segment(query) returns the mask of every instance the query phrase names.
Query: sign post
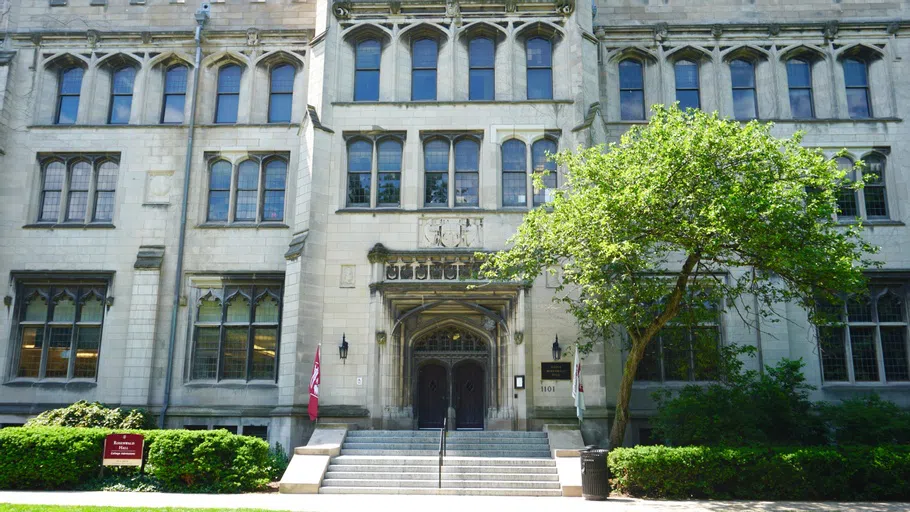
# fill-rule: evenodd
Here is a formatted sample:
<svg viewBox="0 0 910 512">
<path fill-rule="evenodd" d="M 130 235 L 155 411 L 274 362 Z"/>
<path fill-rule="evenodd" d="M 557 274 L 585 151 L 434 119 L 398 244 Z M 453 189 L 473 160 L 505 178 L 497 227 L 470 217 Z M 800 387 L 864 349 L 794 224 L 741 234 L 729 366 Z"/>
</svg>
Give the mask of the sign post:
<svg viewBox="0 0 910 512">
<path fill-rule="evenodd" d="M 105 439 L 103 454 L 103 466 L 142 466 L 143 457 L 144 437 L 139 434 L 110 434 Z"/>
</svg>

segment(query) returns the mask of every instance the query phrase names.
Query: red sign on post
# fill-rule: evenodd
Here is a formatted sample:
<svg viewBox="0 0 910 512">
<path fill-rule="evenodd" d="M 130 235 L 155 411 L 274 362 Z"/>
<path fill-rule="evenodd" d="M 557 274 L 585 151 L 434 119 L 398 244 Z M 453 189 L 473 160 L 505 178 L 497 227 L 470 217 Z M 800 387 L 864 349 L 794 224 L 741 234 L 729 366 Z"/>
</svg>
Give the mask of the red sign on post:
<svg viewBox="0 0 910 512">
<path fill-rule="evenodd" d="M 106 437 L 104 446 L 103 457 L 103 466 L 142 466 L 144 438 L 141 434 L 111 434 Z"/>
</svg>

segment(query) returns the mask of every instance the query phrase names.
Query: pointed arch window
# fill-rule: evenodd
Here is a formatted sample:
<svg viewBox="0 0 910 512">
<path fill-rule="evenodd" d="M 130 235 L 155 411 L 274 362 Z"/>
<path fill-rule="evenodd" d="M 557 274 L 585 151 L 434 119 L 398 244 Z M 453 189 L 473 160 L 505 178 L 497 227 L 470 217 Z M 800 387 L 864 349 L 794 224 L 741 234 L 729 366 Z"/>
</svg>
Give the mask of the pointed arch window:
<svg viewBox="0 0 910 512">
<path fill-rule="evenodd" d="M 261 218 L 263 222 L 271 221 L 276 222 L 284 220 L 284 215 L 285 195 L 287 176 L 287 162 L 279 158 L 273 158 L 266 161 L 265 168 L 263 201 Z"/>
<path fill-rule="evenodd" d="M 402 155 L 402 145 L 400 141 L 395 139 L 385 139 L 378 142 L 378 196 L 377 201 L 379 206 L 398 206 L 400 202 Z"/>
<path fill-rule="evenodd" d="M 235 193 L 235 209 L 234 220 L 240 222 L 251 222 L 256 220 L 258 199 L 257 194 L 259 187 L 259 163 L 252 160 L 247 160 L 240 163 L 238 167 L 236 188 Z"/>
<path fill-rule="evenodd" d="M 223 160 L 219 160 L 212 165 L 210 170 L 209 183 L 208 214 L 207 221 L 228 221 L 230 198 L 232 167 L 230 163 Z"/>
<path fill-rule="evenodd" d="M 58 77 L 58 91 L 57 106 L 55 118 L 55 124 L 67 125 L 74 124 L 77 118 L 82 84 L 84 73 L 84 68 L 77 66 L 60 69 Z"/>
<path fill-rule="evenodd" d="M 541 37 L 531 37 L 526 42 L 527 88 L 527 99 L 553 99 L 552 55 L 552 42 Z"/>
<path fill-rule="evenodd" d="M 552 140 L 546 138 L 536 141 L 532 146 L 532 172 L 536 174 L 546 172 L 547 174 L 542 177 L 544 188 L 538 190 L 535 187 L 533 202 L 533 206 L 539 206 L 552 201 L 554 192 L 557 186 L 557 171 L 556 162 L 550 159 L 550 156 L 555 155 L 557 150 L 557 144 Z"/>
<path fill-rule="evenodd" d="M 378 101 L 379 97 L 379 89 L 381 50 L 381 45 L 379 41 L 375 39 L 366 39 L 357 43 L 355 53 L 355 84 L 354 101 Z"/>
<path fill-rule="evenodd" d="M 479 202 L 479 155 L 480 147 L 477 141 L 469 138 L 464 138 L 457 141 L 454 146 L 455 154 L 455 206 L 478 206 Z"/>
<path fill-rule="evenodd" d="M 868 75 L 868 63 L 858 58 L 848 58 L 843 60 L 843 68 L 845 81 L 847 102 L 848 110 L 850 118 L 854 119 L 871 117 L 872 113 L 869 80 Z"/>
<path fill-rule="evenodd" d="M 517 139 L 510 139 L 502 144 L 501 151 L 503 197 L 503 206 L 527 206 L 527 151 L 525 143 Z"/>
<path fill-rule="evenodd" d="M 131 66 L 125 66 L 116 70 L 112 75 L 110 106 L 109 118 L 108 119 L 109 124 L 127 124 L 129 121 L 133 96 L 133 91 L 136 74 L 136 68 Z"/>
<path fill-rule="evenodd" d="M 487 37 L 475 37 L 469 41 L 469 100 L 476 101 L 491 101 L 495 99 L 495 46 L 493 40 Z"/>
<path fill-rule="evenodd" d="M 222 159 L 214 160 L 209 166 L 209 181 L 207 221 L 214 223 L 235 223 L 246 225 L 268 222 L 283 221 L 287 178 L 287 160 L 282 156 L 266 155 L 247 158 L 236 165 Z"/>
<path fill-rule="evenodd" d="M 371 140 L 357 139 L 348 143 L 347 153 L 348 177 L 347 206 L 370 206 L 372 183 L 372 156 L 373 146 Z"/>
<path fill-rule="evenodd" d="M 188 74 L 188 68 L 186 65 L 178 64 L 168 67 L 165 73 L 165 79 L 164 94 L 161 117 L 161 123 L 166 124 L 179 124 L 184 122 L 187 80 Z"/>
<path fill-rule="evenodd" d="M 18 350 L 16 354 L 15 373 L 16 378 L 38 379 L 93 379 L 97 376 L 107 283 L 102 282 L 62 283 L 34 285 L 23 283 L 18 288 L 18 296 L 23 298 L 17 303 L 18 317 Z"/>
<path fill-rule="evenodd" d="M 787 63 L 788 90 L 792 117 L 799 119 L 809 119 L 814 118 L 814 110 L 812 90 L 811 64 L 807 61 L 802 59 L 789 59 Z"/>
<path fill-rule="evenodd" d="M 38 219 L 38 223 L 110 223 L 113 217 L 115 190 L 119 172 L 119 165 L 113 156 L 81 155 L 74 155 L 64 158 L 54 157 L 42 163 L 42 186 Z"/>
<path fill-rule="evenodd" d="M 229 124 L 237 122 L 238 116 L 240 86 L 242 71 L 241 67 L 236 64 L 228 64 L 223 66 L 219 70 L 217 87 L 216 108 L 215 123 L 222 123 Z"/>
<path fill-rule="evenodd" d="M 282 294 L 281 282 L 257 282 L 249 284 L 228 285 L 224 289 L 225 301 L 210 291 L 197 302 L 190 376 L 192 380 L 275 380 L 277 374 L 279 331 Z"/>
<path fill-rule="evenodd" d="M 688 60 L 680 60 L 674 64 L 676 91 L 676 99 L 679 103 L 679 109 L 684 110 L 690 108 L 699 109 L 700 105 L 699 68 L 695 62 Z"/>
<path fill-rule="evenodd" d="M 411 100 L 417 101 L 437 100 L 437 76 L 438 44 L 436 40 L 429 38 L 422 38 L 415 41 L 412 46 L 412 89 Z"/>
<path fill-rule="evenodd" d="M 839 192 L 837 201 L 838 211 L 838 218 L 849 221 L 858 218 L 874 220 L 888 219 L 889 213 L 886 189 L 886 159 L 882 154 L 872 153 L 863 158 L 864 165 L 861 169 L 854 166 L 854 162 L 846 157 L 839 157 L 836 161 L 838 166 L 847 172 L 845 179 L 845 185 Z M 850 186 L 858 180 L 865 182 L 861 193 Z"/>
<path fill-rule="evenodd" d="M 735 59 L 730 62 L 734 115 L 735 119 L 740 120 L 748 120 L 757 118 L 758 114 L 755 73 L 755 68 L 752 62 L 742 59 Z"/>
<path fill-rule="evenodd" d="M 633 59 L 625 59 L 619 63 L 620 100 L 621 120 L 645 120 L 643 66 L 641 61 Z"/>
<path fill-rule="evenodd" d="M 270 74 L 270 89 L 268 119 L 270 123 L 289 123 L 291 120 L 293 89 L 295 72 L 295 68 L 289 64 L 279 64 L 272 68 Z"/>
<path fill-rule="evenodd" d="M 67 204 L 67 209 L 65 221 L 70 222 L 85 222 L 89 190 L 92 172 L 92 167 L 90 163 L 86 161 L 78 161 L 70 165 Z"/>
<path fill-rule="evenodd" d="M 438 139 L 430 139 L 424 144 L 425 206 L 432 207 L 443 207 L 448 206 L 449 164 L 449 156 L 450 144 L 448 140 Z"/>
</svg>

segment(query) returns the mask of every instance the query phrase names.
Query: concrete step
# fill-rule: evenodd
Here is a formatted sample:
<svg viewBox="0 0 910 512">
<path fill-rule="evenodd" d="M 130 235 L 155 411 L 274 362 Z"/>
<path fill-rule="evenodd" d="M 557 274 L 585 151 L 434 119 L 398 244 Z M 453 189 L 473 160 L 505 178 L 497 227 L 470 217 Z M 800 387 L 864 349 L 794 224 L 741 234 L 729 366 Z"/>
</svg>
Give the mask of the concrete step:
<svg viewBox="0 0 910 512">
<path fill-rule="evenodd" d="M 481 489 L 485 488 L 508 489 L 560 489 L 559 482 L 541 481 L 494 481 L 472 480 L 442 480 L 442 488 L 458 489 L 465 488 L 472 488 Z M 438 480 L 434 479 L 417 480 L 347 479 L 328 479 L 323 481 L 322 487 L 362 487 L 433 488 L 438 488 Z"/>
<path fill-rule="evenodd" d="M 499 488 L 412 488 L 390 487 L 321 487 L 319 491 L 322 494 L 397 494 L 420 495 L 464 495 L 487 496 L 515 496 L 556 497 L 562 496 L 562 489 L 521 489 Z"/>
<path fill-rule="evenodd" d="M 510 450 L 521 451 L 541 450 L 548 451 L 550 446 L 546 443 L 524 444 L 477 443 L 452 442 L 446 444 L 446 450 L 487 450 L 506 451 Z M 436 450 L 438 453 L 439 447 L 438 443 L 400 442 L 384 442 L 374 443 L 346 442 L 342 445 L 342 449 L 348 449 L 369 450 L 373 449 L 380 450 Z"/>
<path fill-rule="evenodd" d="M 438 467 L 438 457 L 435 452 L 433 456 L 419 457 L 410 456 L 344 455 L 334 457 L 331 461 L 331 465 L 371 465 L 394 466 L 427 466 Z M 443 467 L 473 467 L 496 466 L 507 466 L 524 467 L 528 466 L 539 467 L 556 467 L 555 460 L 549 457 L 545 459 L 535 458 L 502 458 L 466 457 L 446 456 Z"/>
<path fill-rule="evenodd" d="M 462 437 L 469 438 L 474 437 L 486 439 L 515 438 L 542 438 L 546 439 L 548 437 L 546 432 L 529 431 L 450 431 L 446 434 L 450 437 Z M 346 438 L 367 437 L 398 437 L 421 438 L 425 437 L 438 439 L 439 435 L 439 430 L 422 430 L 418 431 L 402 430 L 353 430 L 347 432 Z"/>
<path fill-rule="evenodd" d="M 501 473 L 487 472 L 479 473 L 471 471 L 457 472 L 443 471 L 442 479 L 443 483 L 468 480 L 473 481 L 508 481 L 512 482 L 519 481 L 558 482 L 558 476 L 555 472 L 547 473 Z M 331 480 L 374 480 L 393 481 L 438 479 L 437 468 L 431 471 L 409 472 L 411 468 L 392 474 L 385 472 L 347 471 L 336 471 L 330 467 L 324 478 L 324 482 Z"/>
<path fill-rule="evenodd" d="M 517 466 L 505 466 L 501 465 L 491 466 L 450 466 L 447 461 L 443 468 L 443 474 L 461 475 L 466 474 L 530 475 L 555 474 L 555 466 L 531 466 L 527 465 Z M 333 473 L 350 473 L 391 474 L 398 473 L 437 474 L 439 468 L 434 465 L 370 465 L 336 464 L 329 465 L 327 476 Z"/>
<path fill-rule="evenodd" d="M 446 436 L 446 444 L 477 443 L 511 445 L 549 445 L 548 438 L 531 438 L 523 437 L 487 439 L 475 436 L 466 437 L 458 436 Z M 382 436 L 357 436 L 347 438 L 344 443 L 402 443 L 425 444 L 434 444 L 438 446 L 440 436 L 432 437 Z"/>
<path fill-rule="evenodd" d="M 446 450 L 446 456 L 475 457 L 527 458 L 549 458 L 551 455 L 549 450 L 502 450 L 490 449 L 488 450 Z M 438 455 L 438 450 L 399 450 L 393 449 L 389 450 L 371 449 L 362 450 L 360 449 L 347 449 L 343 447 L 341 450 L 341 455 L 404 456 L 428 456 Z"/>
</svg>

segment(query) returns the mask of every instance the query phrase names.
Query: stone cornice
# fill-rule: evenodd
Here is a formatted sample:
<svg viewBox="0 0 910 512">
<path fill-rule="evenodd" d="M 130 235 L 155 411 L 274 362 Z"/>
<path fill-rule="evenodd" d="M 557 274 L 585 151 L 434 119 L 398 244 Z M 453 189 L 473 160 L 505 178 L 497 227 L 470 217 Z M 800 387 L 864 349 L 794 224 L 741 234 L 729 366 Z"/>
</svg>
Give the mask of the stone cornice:
<svg viewBox="0 0 910 512">
<path fill-rule="evenodd" d="M 530 15 L 537 16 L 558 16 L 563 17 L 571 15 L 575 11 L 576 0 L 393 0 L 335 0 L 332 6 L 332 13 L 338 20 L 348 20 L 364 17 L 374 18 L 378 16 L 400 17 L 422 17 L 426 16 L 454 18 L 497 15 L 514 16 Z"/>
<path fill-rule="evenodd" d="M 87 41 L 90 36 L 97 38 L 96 43 L 101 47 L 106 40 L 110 40 L 118 45 L 122 45 L 126 42 L 131 42 L 139 45 L 167 41 L 177 41 L 192 43 L 194 36 L 194 31 L 192 27 L 188 27 L 184 30 L 132 31 L 69 30 L 63 31 L 58 30 L 9 32 L 8 36 L 15 42 L 36 45 L 56 42 Z M 295 43 L 307 45 L 314 35 L 314 29 L 256 29 L 262 45 L 267 45 L 274 39 L 281 39 L 284 45 L 287 39 L 296 39 Z M 205 30 L 203 34 L 205 40 L 235 39 L 248 41 L 248 29 L 241 30 Z"/>
<path fill-rule="evenodd" d="M 647 35 L 659 41 L 670 39 L 676 34 L 695 34 L 719 38 L 737 34 L 760 34 L 772 41 L 776 37 L 786 38 L 788 34 L 811 32 L 815 32 L 820 36 L 830 39 L 835 39 L 844 32 L 877 31 L 887 35 L 897 35 L 901 32 L 910 29 L 910 20 L 853 21 L 832 20 L 828 21 L 768 23 L 680 24 L 659 23 L 651 25 L 595 25 L 595 33 L 598 39 L 604 40 L 612 36 Z"/>
</svg>

